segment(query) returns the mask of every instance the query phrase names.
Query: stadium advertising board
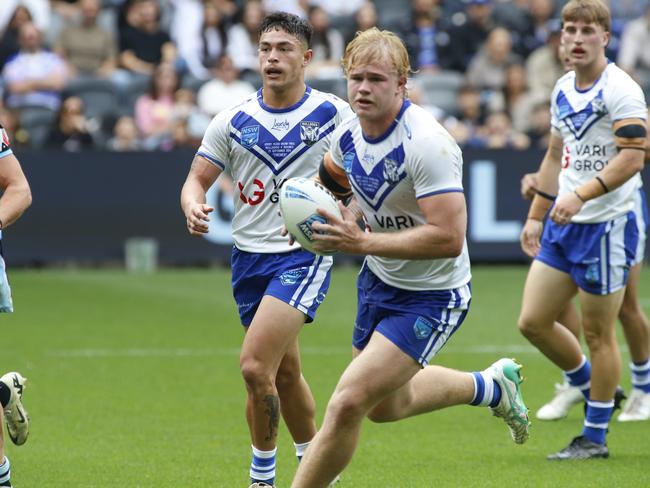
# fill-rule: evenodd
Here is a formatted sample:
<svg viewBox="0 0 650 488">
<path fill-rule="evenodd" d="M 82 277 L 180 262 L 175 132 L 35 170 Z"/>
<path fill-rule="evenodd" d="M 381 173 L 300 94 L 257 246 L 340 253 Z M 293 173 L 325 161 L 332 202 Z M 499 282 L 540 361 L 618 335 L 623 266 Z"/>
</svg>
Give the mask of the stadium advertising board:
<svg viewBox="0 0 650 488">
<path fill-rule="evenodd" d="M 150 238 L 157 241 L 160 263 L 171 265 L 194 265 L 210 263 L 228 262 L 230 254 L 230 221 L 233 205 L 232 190 L 236 199 L 250 190 L 246 185 L 216 184 L 208 193 L 209 203 L 215 207 L 209 234 L 204 239 L 188 236 L 179 203 L 179 194 L 193 156 L 191 151 L 120 153 L 100 152 L 84 153 L 17 151 L 31 185 L 34 198 L 33 204 L 21 221 L 6 232 L 3 241 L 6 257 L 10 265 L 43 265 L 69 263 L 90 264 L 121 264 L 124 259 L 125 242 L 131 238 Z M 543 155 L 540 151 L 479 151 L 465 150 L 464 182 L 468 208 L 468 244 L 473 262 L 526 262 L 526 258 L 520 249 L 518 238 L 529 205 L 520 198 L 520 178 L 524 173 L 535 170 Z M 264 197 L 277 200 L 274 189 L 263 189 Z"/>
</svg>

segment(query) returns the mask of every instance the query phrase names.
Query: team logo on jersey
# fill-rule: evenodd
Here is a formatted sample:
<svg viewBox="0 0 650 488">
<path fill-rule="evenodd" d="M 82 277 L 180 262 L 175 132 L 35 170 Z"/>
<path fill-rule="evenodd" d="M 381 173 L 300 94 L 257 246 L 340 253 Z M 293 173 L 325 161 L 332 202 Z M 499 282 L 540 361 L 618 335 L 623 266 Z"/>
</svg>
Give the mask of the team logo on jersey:
<svg viewBox="0 0 650 488">
<path fill-rule="evenodd" d="M 593 259 L 595 260 L 590 260 L 582 264 L 588 264 L 585 273 L 585 280 L 590 284 L 595 285 L 599 285 L 601 281 L 600 271 L 600 267 L 598 258 Z"/>
<path fill-rule="evenodd" d="M 282 273 L 280 277 L 280 281 L 283 286 L 287 286 L 294 285 L 297 283 L 305 276 L 307 268 L 306 267 L 302 267 L 296 269 L 288 270 Z"/>
<path fill-rule="evenodd" d="M 258 125 L 251 126 L 245 127 L 241 130 L 241 142 L 244 147 L 251 147 L 258 143 L 259 137 L 259 132 L 260 126 Z"/>
<path fill-rule="evenodd" d="M 375 157 L 373 155 L 366 153 L 365 153 L 362 158 L 363 162 L 367 164 L 368 165 L 373 165 L 375 161 Z"/>
<path fill-rule="evenodd" d="M 414 332 L 417 339 L 420 340 L 430 337 L 434 329 L 434 325 L 426 319 L 422 317 L 418 317 L 413 327 Z"/>
<path fill-rule="evenodd" d="M 5 129 L 0 126 L 1 145 L 0 152 L 4 152 L 10 148 L 10 141 L 7 133 Z"/>
<path fill-rule="evenodd" d="M 353 161 L 354 163 L 355 153 L 353 152 L 349 152 L 344 154 L 343 159 L 343 166 L 346 173 L 351 173 L 352 167 Z"/>
<path fill-rule="evenodd" d="M 300 133 L 301 139 L 306 145 L 310 146 L 319 141 L 319 133 L 320 123 L 313 121 L 302 121 L 300 124 Z"/>
<path fill-rule="evenodd" d="M 591 127 L 608 113 L 607 108 L 603 99 L 602 89 L 582 110 L 576 111 L 571 105 L 565 94 L 560 91 L 557 98 L 558 113 L 559 117 L 578 140 L 582 138 L 589 128 Z"/>
<path fill-rule="evenodd" d="M 392 159 L 388 158 L 384 158 L 383 163 L 383 174 L 384 178 L 389 184 L 394 185 L 400 181 L 400 177 L 397 162 Z"/>
</svg>

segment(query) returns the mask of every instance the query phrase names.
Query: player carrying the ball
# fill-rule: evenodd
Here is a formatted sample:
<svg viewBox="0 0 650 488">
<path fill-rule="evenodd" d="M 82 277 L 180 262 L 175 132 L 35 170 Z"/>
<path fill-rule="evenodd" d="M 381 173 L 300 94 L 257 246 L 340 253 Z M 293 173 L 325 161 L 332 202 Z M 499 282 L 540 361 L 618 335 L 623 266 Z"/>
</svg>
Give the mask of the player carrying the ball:
<svg viewBox="0 0 650 488">
<path fill-rule="evenodd" d="M 305 85 L 304 72 L 312 57 L 310 46 L 312 28 L 306 21 L 288 13 L 274 13 L 265 17 L 260 30 L 259 61 L 264 87 L 244 102 L 220 113 L 212 120 L 193 162 L 181 194 L 181 204 L 190 234 L 200 236 L 208 232 L 209 213 L 214 209 L 206 204 L 206 192 L 224 170 L 230 171 L 236 186 L 234 201 L 232 268 L 233 293 L 245 331 L 240 357 L 240 368 L 247 389 L 246 416 L 251 436 L 252 458 L 249 471 L 252 487 L 273 486 L 275 477 L 276 442 L 281 414 L 294 441 L 298 458 L 302 456 L 316 432 L 314 398 L 301 372 L 298 335 L 305 322 L 311 322 L 328 289 L 332 258 L 314 255 L 289 242 L 281 235 L 282 223 L 277 204 L 281 184 L 290 177 L 313 177 L 329 145 L 333 131 L 345 117 L 351 114 L 348 104 L 333 95 L 320 92 Z"/>
<path fill-rule="evenodd" d="M 520 392 L 520 365 L 509 359 L 500 359 L 483 371 L 468 373 L 428 364 L 465 320 L 471 300 L 470 265 L 465 238 L 467 216 L 462 184 L 462 154 L 454 140 L 431 115 L 406 99 L 406 83 L 410 68 L 406 48 L 395 34 L 375 28 L 359 33 L 347 47 L 342 64 L 348 81 L 348 96 L 356 117 L 346 120 L 335 132 L 330 151 L 325 157 L 319 173 L 321 181 L 336 194 L 342 195 L 351 189 L 365 219 L 367 231 L 359 229 L 355 213 L 341 205 L 342 219 L 322 210 L 329 224 L 313 223 L 318 250 L 332 249 L 367 256 L 358 279 L 358 310 L 353 333 L 354 359 L 344 372 L 330 400 L 322 426 L 300 464 L 292 486 L 296 488 L 325 488 L 351 460 L 359 438 L 362 421 L 366 416 L 375 422 L 389 422 L 454 405 L 468 404 L 487 407 L 505 421 L 515 442 L 521 444 L 528 438 L 529 416 Z"/>
</svg>

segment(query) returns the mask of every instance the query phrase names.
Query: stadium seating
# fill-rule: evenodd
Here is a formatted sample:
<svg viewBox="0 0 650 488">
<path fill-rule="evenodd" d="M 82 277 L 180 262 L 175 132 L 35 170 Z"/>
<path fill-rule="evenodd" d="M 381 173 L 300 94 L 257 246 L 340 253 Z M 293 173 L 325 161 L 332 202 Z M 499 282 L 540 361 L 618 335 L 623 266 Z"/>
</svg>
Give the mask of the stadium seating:
<svg viewBox="0 0 650 488">
<path fill-rule="evenodd" d="M 32 148 L 42 148 L 45 144 L 48 138 L 51 129 L 54 125 L 57 114 L 57 111 L 41 106 L 25 106 L 20 109 L 20 125 L 29 135 L 29 143 Z"/>
<path fill-rule="evenodd" d="M 441 71 L 432 74 L 424 73 L 417 76 L 416 82 L 422 89 L 424 93 L 426 102 L 439 108 L 450 114 L 455 114 L 457 107 L 457 93 L 464 80 L 463 74 L 453 71 Z"/>
</svg>

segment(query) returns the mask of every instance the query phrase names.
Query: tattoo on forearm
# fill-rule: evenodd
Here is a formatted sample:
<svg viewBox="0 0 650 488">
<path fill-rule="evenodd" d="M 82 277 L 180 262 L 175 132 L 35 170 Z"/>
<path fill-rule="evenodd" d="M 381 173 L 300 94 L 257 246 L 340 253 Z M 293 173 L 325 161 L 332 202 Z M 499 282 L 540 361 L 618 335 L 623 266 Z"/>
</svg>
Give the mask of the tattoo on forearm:
<svg viewBox="0 0 650 488">
<path fill-rule="evenodd" d="M 265 439 L 266 441 L 270 441 L 277 437 L 278 428 L 279 424 L 280 408 L 279 401 L 279 397 L 274 395 L 267 395 L 263 400 L 266 405 L 266 409 L 265 413 L 269 416 L 269 431 L 267 436 Z"/>
</svg>

